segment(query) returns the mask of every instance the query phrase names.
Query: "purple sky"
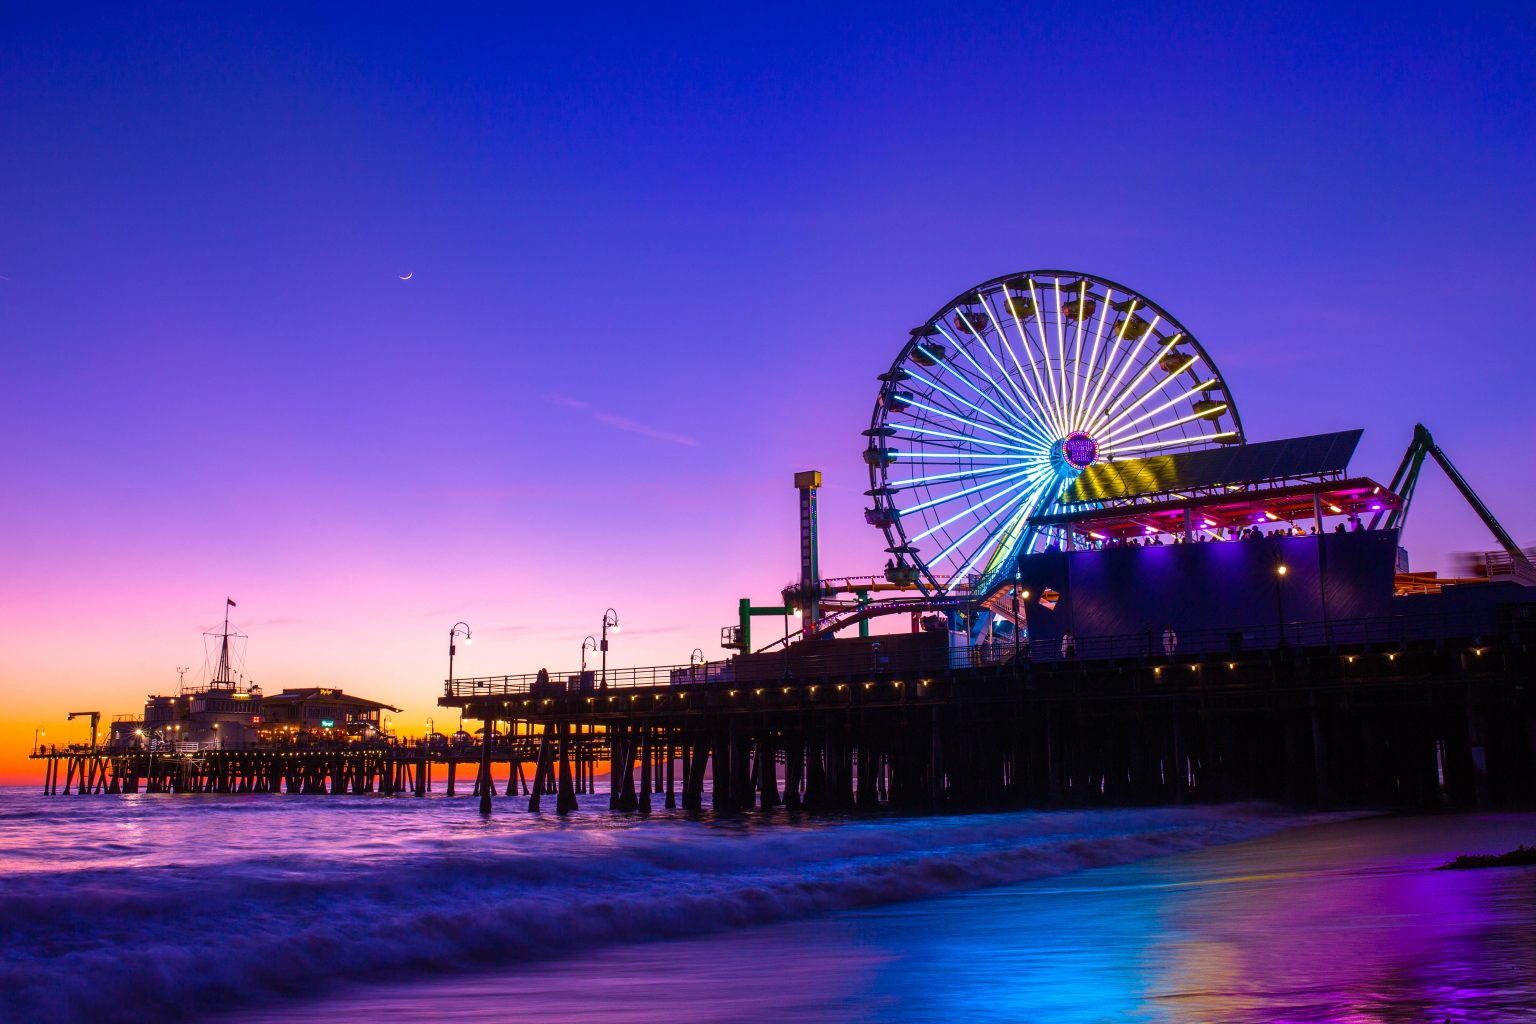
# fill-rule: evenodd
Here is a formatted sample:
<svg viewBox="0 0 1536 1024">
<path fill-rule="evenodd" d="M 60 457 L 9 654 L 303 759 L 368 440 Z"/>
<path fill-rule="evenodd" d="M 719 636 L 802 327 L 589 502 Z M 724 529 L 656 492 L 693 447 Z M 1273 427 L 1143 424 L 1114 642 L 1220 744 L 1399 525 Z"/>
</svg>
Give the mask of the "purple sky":
<svg viewBox="0 0 1536 1024">
<path fill-rule="evenodd" d="M 883 564 L 881 536 L 862 523 L 862 439 L 877 383 L 911 327 L 974 282 L 1034 266 L 1076 268 L 1124 282 L 1162 304 L 1197 335 L 1226 375 L 1251 440 L 1365 426 L 1354 469 L 1386 479 L 1422 418 L 1522 544 L 1532 542 L 1530 329 L 1536 105 L 1531 8 L 1243 13 L 1232 6 L 1110 9 L 976 6 L 969 14 L 887 3 L 860 15 L 805 8 L 606 10 L 448 21 L 421 5 L 321 17 L 304 9 L 9 9 L 0 73 L 0 335 L 7 391 L 0 409 L 0 688 L 23 717 L 59 709 L 33 696 L 43 679 L 90 680 L 112 710 L 129 710 L 191 660 L 228 591 L 248 614 L 253 675 L 297 686 L 319 675 L 429 711 L 447 626 L 465 617 L 483 634 L 465 672 L 566 665 L 611 603 L 626 625 L 620 663 L 679 662 L 697 645 L 711 655 L 740 595 L 769 599 L 795 573 L 794 469 L 823 469 L 824 573 L 869 573 Z M 1447 552 L 1492 546 L 1440 477 L 1421 485 L 1406 540 L 1416 568 L 1447 567 Z"/>
</svg>

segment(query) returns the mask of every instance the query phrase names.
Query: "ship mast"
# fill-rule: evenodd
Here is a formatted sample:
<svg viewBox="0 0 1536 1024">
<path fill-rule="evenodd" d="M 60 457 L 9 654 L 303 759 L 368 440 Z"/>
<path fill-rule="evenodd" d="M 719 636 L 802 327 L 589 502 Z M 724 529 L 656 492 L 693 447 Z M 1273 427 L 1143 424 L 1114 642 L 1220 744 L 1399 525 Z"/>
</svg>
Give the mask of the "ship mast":
<svg viewBox="0 0 1536 1024">
<path fill-rule="evenodd" d="M 234 606 L 234 601 L 226 598 L 224 627 L 221 639 L 221 652 L 215 678 L 213 683 L 228 683 L 230 670 L 229 625 L 229 609 Z"/>
</svg>

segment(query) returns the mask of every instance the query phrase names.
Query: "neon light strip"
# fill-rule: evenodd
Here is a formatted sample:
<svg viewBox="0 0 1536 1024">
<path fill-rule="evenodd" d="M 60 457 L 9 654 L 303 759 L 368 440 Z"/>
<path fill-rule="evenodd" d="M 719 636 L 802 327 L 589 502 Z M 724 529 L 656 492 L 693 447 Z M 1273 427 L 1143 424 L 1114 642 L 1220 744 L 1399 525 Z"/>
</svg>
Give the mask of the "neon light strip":
<svg viewBox="0 0 1536 1024">
<path fill-rule="evenodd" d="M 973 526 L 966 532 L 935 556 L 932 563 L 943 562 L 954 550 L 1012 506 L 1027 497 L 1031 492 L 1026 491 L 1016 496 Z"/>
<path fill-rule="evenodd" d="M 1034 502 L 1057 478 L 1056 473 L 1047 478 L 1038 482 L 1034 488 L 1021 494 L 1004 505 L 990 515 L 937 558 L 941 560 L 979 528 L 994 520 L 999 514 L 1021 501 L 1026 502 L 1022 511 L 1028 511 L 1034 507 Z M 953 573 L 953 577 L 961 577 L 966 574 L 980 556 L 1006 528 L 1006 523 L 1004 528 L 989 535 L 972 553 L 959 570 Z"/>
<path fill-rule="evenodd" d="M 1118 439 L 1121 442 L 1131 441 L 1142 437 L 1161 432 L 1205 416 L 1207 414 L 1196 412 L 1161 425 L 1156 425 Z M 1112 440 L 1111 437 L 1105 440 Z"/>
<path fill-rule="evenodd" d="M 1128 422 L 1127 427 L 1143 421 L 1198 393 L 1208 389 L 1217 382 L 1215 377 L 1208 379 L 1156 408 Z M 1112 427 L 1164 389 L 1177 377 L 1178 373 L 1170 375 L 1157 389 L 1148 392 L 1131 405 L 1124 409 L 1116 419 L 1106 424 L 1106 429 Z M 1179 372 L 1193 363 L 1192 358 Z"/>
<path fill-rule="evenodd" d="M 1002 327 L 993 307 L 986 296 L 982 296 L 982 303 L 1004 347 L 1008 352 L 1018 371 L 1018 376 L 1030 393 L 1035 411 L 1035 421 L 1037 425 L 1042 421 L 1050 426 L 1050 417 L 1045 413 L 1046 404 L 1025 375 L 1016 353 L 1008 340 L 1006 332 Z M 1003 370 L 1004 376 L 1012 382 L 1012 378 L 1008 371 Z M 1046 438 L 1047 443 L 1051 443 L 1052 438 Z M 1033 367 L 1033 359 L 1031 355 L 1031 362 Z"/>
<path fill-rule="evenodd" d="M 1049 331 L 1044 321 L 1043 307 L 1039 301 L 1033 277 L 1029 279 L 1031 297 L 1036 313 L 1037 324 L 1040 334 L 1040 345 L 1045 368 L 1044 376 L 1050 387 L 1052 408 L 1054 413 L 1053 422 L 1059 424 L 1064 422 L 1059 414 L 1061 403 L 1060 395 L 1056 393 L 1056 379 L 1050 374 L 1048 337 Z"/>
<path fill-rule="evenodd" d="M 1032 453 L 1033 449 L 1023 447 L 1018 445 L 983 439 L 971 435 L 957 434 L 919 426 L 909 423 L 893 423 L 892 426 L 897 429 L 910 431 L 914 433 L 938 437 L 1022 453 Z"/>
<path fill-rule="evenodd" d="M 1121 400 L 1133 391 L 1158 364 L 1161 358 L 1183 337 L 1182 333 L 1175 333 L 1155 356 L 1149 358 L 1137 375 L 1125 388 L 1121 389 L 1096 412 L 1090 418 L 1090 422 L 1097 422 L 1110 414 Z M 1149 326 L 1135 350 L 1130 353 L 1122 364 L 1120 374 L 1113 387 L 1119 388 L 1120 378 L 1133 360 L 1135 352 L 1139 350 L 1146 337 L 1153 336 L 1153 326 Z"/>
<path fill-rule="evenodd" d="M 1104 384 L 1117 362 L 1117 357 L 1125 334 L 1134 316 L 1139 299 L 1133 296 L 1130 305 L 1124 315 L 1125 319 L 1121 323 L 1103 367 L 1103 375 L 1096 391 L 1096 398 L 1090 405 L 1090 413 L 1083 421 L 1085 428 L 1096 418 L 1096 410 L 1100 401 L 1107 397 Z M 1125 365 L 1122 361 L 1120 377 L 1124 375 Z M 1117 378 L 1113 387 L 1118 387 L 1119 379 Z"/>
<path fill-rule="evenodd" d="M 962 398 L 930 378 L 915 371 L 907 370 L 913 379 L 922 381 L 938 391 L 948 396 L 959 403 L 990 419 L 1001 426 L 1011 429 L 1019 425 L 1016 420 L 1010 419 L 1005 420 L 993 415 L 980 407 Z M 962 377 L 965 382 L 982 397 L 987 397 L 966 378 Z M 933 353 L 928 352 L 929 357 L 933 357 Z M 943 365 L 941 360 L 937 365 Z"/>
<path fill-rule="evenodd" d="M 1111 450 L 1117 453 L 1152 450 L 1159 448 L 1198 443 L 1209 440 L 1214 440 L 1226 437 L 1236 436 L 1237 432 L 1233 430 L 1229 430 L 1212 434 L 1202 435 L 1146 444 L 1122 447 L 1117 446 Z"/>
<path fill-rule="evenodd" d="M 1033 352 L 1029 344 L 1029 335 L 1023 318 L 1018 315 L 1018 311 L 1010 299 L 1008 305 L 1019 334 L 1021 345 L 1030 361 L 1032 373 L 1038 386 L 1037 402 L 1043 410 L 1048 404 L 1045 399 L 1045 384 L 1033 356 Z M 1060 431 L 1062 425 L 1046 416 L 1047 423 L 1055 430 Z M 1010 351 L 1017 365 L 1017 355 L 1013 353 L 1010 345 Z M 1022 366 L 1020 372 L 1022 377 Z"/>
<path fill-rule="evenodd" d="M 901 516 L 905 516 L 945 503 L 956 498 L 977 492 L 1023 476 L 1036 477 L 1040 471 L 1036 467 L 1024 470 L 1016 471 L 1011 475 L 998 480 L 963 489 L 938 498 L 929 500 L 900 511 Z"/>
<path fill-rule="evenodd" d="M 975 421 L 968 420 L 946 411 L 919 401 L 915 398 L 907 404 L 911 408 L 916 408 L 931 412 L 952 419 L 957 422 L 983 430 L 1011 441 L 1029 441 L 1029 436 L 1020 437 L 1017 433 L 1007 433 Z M 1044 435 L 1037 435 L 1041 443 L 1050 444 Z M 1025 448 L 1017 449 L 1023 451 L 1030 450 Z M 903 424 L 891 424 L 899 427 Z"/>
<path fill-rule="evenodd" d="M 957 370 L 945 360 L 940 359 L 933 353 L 925 349 L 925 353 L 935 360 L 935 364 L 963 382 L 981 398 L 1004 416 L 1006 420 L 988 417 L 1003 425 L 1013 427 L 1026 427 L 1028 423 L 1020 420 L 988 393 L 984 391 L 967 376 Z"/>
<path fill-rule="evenodd" d="M 970 330 L 971 335 L 994 363 L 1005 381 L 1017 396 L 1020 402 L 1026 401 L 1022 392 L 1013 381 L 1002 361 L 997 356 L 988 345 L 967 316 L 957 308 L 954 312 Z M 1030 413 L 1021 405 L 1015 403 L 1023 414 L 1029 417 Z M 983 306 L 990 316 L 990 309 L 987 305 L 983 295 L 982 302 Z"/>
<path fill-rule="evenodd" d="M 1002 497 L 1024 488 L 1039 485 L 1038 476 L 1020 481 L 984 500 L 968 506 L 949 518 L 910 538 L 909 543 L 916 544 L 939 530 L 947 527 L 962 518 L 976 512 Z M 1013 503 L 1009 502 L 1002 507 L 1006 508 Z"/>
<path fill-rule="evenodd" d="M 1159 352 L 1158 356 L 1149 360 L 1135 379 L 1127 386 L 1105 402 L 1103 407 L 1088 419 L 1093 422 L 1111 413 L 1122 398 L 1133 391 L 1140 382 L 1166 351 L 1172 343 Z M 1129 350 L 1121 364 L 1121 368 L 1114 387 L 1118 388 L 1125 371 L 1134 361 L 1135 357 L 1149 338 L 1154 338 L 1156 329 L 1161 320 L 1161 313 L 1154 316 L 1133 348 Z M 1172 336 L 1174 341 L 1183 336 L 1181 331 Z"/>
<path fill-rule="evenodd" d="M 932 453 L 912 453 L 891 451 L 894 461 L 905 462 L 915 460 L 940 459 L 957 462 L 976 460 L 1004 460 L 1017 461 L 1018 457 L 1014 455 L 975 453 L 967 453 L 953 459 L 947 454 Z"/>
<path fill-rule="evenodd" d="M 983 572 L 983 577 L 996 573 L 1000 567 L 998 563 L 1000 559 L 1007 559 L 1009 553 L 1004 548 L 1012 548 L 1018 543 L 1018 527 L 1027 522 L 1028 518 L 1040 507 L 1045 491 L 1031 496 L 1026 502 L 1004 525 L 994 536 L 998 540 Z M 984 544 L 973 556 L 971 562 L 960 571 L 962 575 L 976 562 L 976 556 L 986 549 Z M 1065 484 L 1065 477 L 1053 473 L 1053 479 Z M 1048 488 L 1052 481 L 1044 481 Z"/>
<path fill-rule="evenodd" d="M 1087 288 L 1087 281 L 1085 277 L 1080 282 L 1074 346 L 1072 389 L 1072 399 L 1069 405 L 1067 416 L 1069 424 L 1074 421 L 1079 400 L 1084 383 L 1081 377 L 1081 361 L 1084 326 L 1083 320 Z"/>
<path fill-rule="evenodd" d="M 1061 410 L 1063 421 L 1069 417 L 1070 400 L 1068 389 L 1066 357 L 1065 356 L 1064 322 L 1061 305 L 1060 277 L 1053 277 L 1053 287 L 1056 311 L 1056 331 L 1058 338 L 1058 368 L 1061 381 Z"/>
<path fill-rule="evenodd" d="M 1010 472 L 1012 467 L 1000 467 L 986 470 L 971 470 L 940 474 L 924 477 L 917 477 L 900 480 L 889 485 L 891 490 L 898 491 L 908 490 L 913 487 L 930 483 L 966 477 L 976 478 Z"/>
<path fill-rule="evenodd" d="M 1028 418 L 1028 413 L 1016 404 L 1009 395 L 970 354 L 968 349 L 946 331 L 942 325 L 935 324 L 943 335 L 951 342 L 992 386 L 996 394 L 1006 399 L 1017 408 L 1020 414 Z M 982 393 L 978 387 L 978 393 Z M 1020 421 L 1021 427 L 1024 422 Z"/>
<path fill-rule="evenodd" d="M 1085 378 L 1084 401 L 1076 411 L 1073 423 L 1075 430 L 1084 427 L 1082 414 L 1096 397 L 1094 374 L 1104 329 L 1113 299 L 1113 289 L 1106 287 L 1106 293 L 1099 310 L 1099 325 L 1095 333 L 1095 337 Z M 1098 384 L 1102 388 L 1102 380 Z"/>
</svg>

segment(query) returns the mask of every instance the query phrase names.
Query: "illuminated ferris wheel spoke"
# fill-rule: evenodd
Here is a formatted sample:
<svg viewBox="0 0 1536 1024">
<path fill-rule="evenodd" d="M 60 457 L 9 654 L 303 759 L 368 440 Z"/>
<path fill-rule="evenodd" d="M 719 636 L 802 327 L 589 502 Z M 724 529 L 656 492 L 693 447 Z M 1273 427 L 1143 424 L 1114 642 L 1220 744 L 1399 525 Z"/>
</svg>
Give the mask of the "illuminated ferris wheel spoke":
<svg viewBox="0 0 1536 1024">
<path fill-rule="evenodd" d="M 953 554 L 956 549 L 970 539 L 1009 509 L 1025 499 L 1030 492 L 1025 492 L 1016 495 L 1008 502 L 999 507 L 952 542 L 935 556 L 937 561 L 943 561 Z"/>
<path fill-rule="evenodd" d="M 1113 423 L 1107 423 L 1097 431 L 1108 441 L 1120 436 L 1133 427 L 1152 418 L 1168 413 L 1180 403 L 1187 400 L 1201 389 L 1196 388 L 1175 398 L 1152 411 L 1120 425 L 1116 429 Z M 1135 403 L 1122 412 L 1117 421 L 1162 393 L 1175 379 L 1174 375 L 1170 375 L 1158 387 L 1149 391 Z M 1210 414 L 1196 409 L 1195 418 Z M 1176 424 L 1170 423 L 1163 423 L 1163 429 Z M 1191 408 L 1196 408 L 1198 403 L 1191 402 Z M 1185 364 L 1179 372 L 1187 369 L 1189 364 Z"/>
<path fill-rule="evenodd" d="M 1061 408 L 1061 401 L 1055 378 L 1051 373 L 1049 335 L 1049 328 L 1045 321 L 1044 308 L 1040 302 L 1034 279 L 1029 277 L 1028 282 L 1032 305 L 1035 310 L 1036 325 L 1039 332 L 1040 349 L 1044 368 L 1043 375 L 1048 383 L 1051 396 L 1051 405 L 1053 413 Z M 1058 431 L 1065 425 L 1057 413 L 1055 420 Z M 1026 325 L 1026 337 L 1028 333 Z"/>
<path fill-rule="evenodd" d="M 987 469 L 969 470 L 896 480 L 887 485 L 889 490 L 899 491 L 923 484 L 966 478 L 980 479 L 984 477 L 1012 472 L 1014 467 L 1000 466 Z"/>
<path fill-rule="evenodd" d="M 1068 410 L 1069 423 L 1075 421 L 1079 395 L 1082 384 L 1080 373 L 1083 337 L 1083 316 L 1086 297 L 1086 281 L 1080 281 L 1076 299 L 1077 311 L 1074 318 L 1075 326 L 1072 364 L 1073 368 L 1071 399 Z M 1073 300 L 1069 297 L 1069 306 Z"/>
<path fill-rule="evenodd" d="M 975 515 L 979 509 L 985 508 L 995 501 L 1031 485 L 1031 480 L 1026 479 L 1018 482 L 972 504 L 946 519 L 913 536 L 911 540 L 914 544 L 923 540 L 935 533 L 948 527 L 963 518 Z M 1005 509 L 1015 503 L 1011 500 L 1000 507 Z"/>
<path fill-rule="evenodd" d="M 991 481 L 950 493 L 912 506 L 903 512 L 905 516 L 944 504 L 961 497 L 982 491 L 1025 476 L 1032 476 L 1034 471 L 1029 469 L 1012 472 L 999 480 Z"/>
<path fill-rule="evenodd" d="M 1125 423 L 1125 429 L 1165 412 L 1181 402 L 1192 399 L 1196 395 L 1209 389 L 1215 382 L 1215 378 L 1210 378 L 1205 381 L 1171 399 L 1159 406 Z M 1155 392 L 1151 392 L 1136 403 L 1123 411 L 1119 417 L 1107 424 L 1107 428 L 1112 428 L 1121 420 L 1146 402 Z"/>
<path fill-rule="evenodd" d="M 1027 427 L 1028 416 L 1021 420 L 1012 411 L 997 400 L 991 393 L 984 389 L 964 373 L 941 360 L 935 364 L 963 382 L 982 400 L 986 402 L 1005 418 L 1009 424 L 1021 428 Z M 959 345 L 940 326 L 939 331 L 958 350 Z M 974 360 L 966 353 L 966 359 L 976 365 Z M 930 353 L 936 360 L 938 355 Z"/>
<path fill-rule="evenodd" d="M 1042 416 L 1053 429 L 1059 431 L 1061 424 L 1052 416 L 1047 413 L 1048 403 L 1044 397 L 1045 386 L 1029 344 L 1025 320 L 1018 309 L 1012 296 L 1007 296 L 1006 303 L 1019 336 L 1019 343 L 1029 361 L 1034 384 L 1025 375 L 1017 353 L 1008 339 L 1006 332 L 999 326 L 999 333 L 1004 345 L 1017 368 L 1019 377 L 1034 396 L 1037 407 L 1041 410 Z"/>
<path fill-rule="evenodd" d="M 1163 360 L 1183 338 L 1182 333 L 1176 333 L 1164 343 L 1157 353 L 1148 360 L 1135 379 L 1110 401 L 1105 406 L 1100 414 L 1100 419 L 1107 422 L 1109 416 L 1119 409 L 1121 404 L 1137 393 L 1137 389 L 1151 372 L 1162 367 Z M 1167 373 L 1159 386 L 1149 393 L 1144 395 L 1137 401 L 1143 401 L 1159 392 L 1192 366 L 1199 358 L 1197 354 L 1192 356 L 1175 370 Z"/>
<path fill-rule="evenodd" d="M 1012 444 L 918 426 L 914 424 L 901 424 L 896 429 L 906 430 L 919 435 L 936 437 L 969 445 L 982 445 L 1017 453 L 1027 453 L 1031 450 L 1017 444 Z M 962 451 L 973 450 L 966 448 L 956 448 L 955 450 Z"/>
<path fill-rule="evenodd" d="M 1096 423 L 1110 411 L 1111 406 L 1132 389 L 1154 367 L 1163 354 L 1177 342 L 1179 335 L 1175 335 L 1158 355 L 1147 361 L 1137 375 L 1126 388 L 1121 387 L 1126 372 L 1135 363 L 1136 355 L 1142 350 L 1147 338 L 1152 335 L 1152 326 L 1139 330 L 1139 337 L 1120 361 L 1114 383 L 1105 394 L 1099 407 L 1090 412 L 1088 423 Z M 1121 329 L 1122 337 L 1133 321 L 1129 314 Z"/>
<path fill-rule="evenodd" d="M 1171 440 L 1132 446 L 1117 446 L 1111 450 L 1118 455 L 1133 452 L 1144 452 L 1169 447 L 1235 438 L 1239 436 L 1239 432 L 1235 430 L 1228 430 L 1219 432 L 1191 437 L 1176 438 Z"/>
<path fill-rule="evenodd" d="M 1102 343 L 1102 338 L 1108 312 L 1113 301 L 1114 289 L 1107 288 L 1103 299 L 1098 304 L 1099 324 L 1095 332 L 1094 340 L 1084 378 L 1084 392 L 1083 399 L 1076 411 L 1075 420 L 1078 425 L 1082 424 L 1088 403 L 1092 400 L 1096 366 Z"/>
<path fill-rule="evenodd" d="M 976 339 L 977 345 L 986 353 L 1019 401 L 1013 403 L 1023 416 L 1028 418 L 1034 415 L 1033 411 L 1025 407 L 1026 398 L 1013 380 L 1006 367 L 985 340 L 984 333 L 976 328 L 962 310 L 957 314 L 966 327 L 969 334 Z"/>
<path fill-rule="evenodd" d="M 930 412 L 966 426 L 972 427 L 1015 442 L 1027 441 L 1032 433 L 1040 439 L 1048 436 L 1032 428 L 1023 430 L 1023 437 L 1017 427 L 1010 431 L 1004 431 L 945 411 L 918 401 L 915 398 L 908 403 L 909 408 L 915 408 Z"/>
<path fill-rule="evenodd" d="M 940 325 L 935 325 L 940 327 L 940 331 L 991 386 L 994 392 L 1014 406 L 1015 411 L 1024 419 L 1020 422 L 1027 422 L 1030 417 L 1030 413 L 1014 401 L 1008 391 L 1001 386 L 974 358 L 967 347 L 953 337 Z"/>
<path fill-rule="evenodd" d="M 883 378 L 865 455 L 871 477 L 869 520 L 885 532 L 895 559 L 888 571 L 893 581 L 917 581 L 941 594 L 1004 585 L 1020 553 L 1039 549 L 1061 530 L 1038 527 L 1039 516 L 1052 510 L 1079 474 L 1108 459 L 1242 442 L 1242 429 L 1228 389 L 1203 347 L 1157 305 L 1112 281 L 1067 271 L 1045 270 L 993 279 L 951 301 L 917 329 Z"/>
<path fill-rule="evenodd" d="M 1151 323 L 1139 328 L 1139 336 L 1122 360 L 1115 384 L 1106 395 L 1102 407 L 1089 417 L 1089 423 L 1109 414 L 1120 400 L 1132 392 L 1157 364 L 1164 354 L 1177 342 L 1179 335 L 1175 335 L 1159 353 L 1145 362 L 1135 378 L 1122 389 L 1120 383 L 1126 370 L 1136 363 L 1136 359 L 1149 339 L 1153 338 L 1161 317 L 1155 315 Z M 1129 317 L 1125 326 L 1129 328 L 1133 322 Z"/>
<path fill-rule="evenodd" d="M 1166 431 L 1201 418 L 1207 417 L 1206 413 L 1198 411 L 1163 424 L 1156 424 L 1141 431 L 1117 438 L 1113 436 L 1107 439 L 1113 447 L 1117 445 Z"/>
<path fill-rule="evenodd" d="M 1062 312 L 1060 277 L 1054 277 L 1053 282 L 1058 358 L 1058 370 L 1061 381 L 1061 402 L 1060 407 L 1063 411 L 1070 409 L 1070 397 L 1067 373 L 1067 364 L 1064 319 Z"/>
<path fill-rule="evenodd" d="M 1113 332 L 1113 341 L 1106 356 L 1094 395 L 1089 404 L 1089 414 L 1084 420 L 1093 420 L 1099 402 L 1104 395 L 1105 385 L 1113 373 L 1125 334 L 1134 316 L 1138 301 L 1134 296 L 1128 299 L 1128 307 L 1124 315 L 1125 319 L 1119 323 L 1118 330 Z"/>
<path fill-rule="evenodd" d="M 904 462 L 912 460 L 944 460 L 958 463 L 974 460 L 994 460 L 1017 461 L 1018 456 L 1009 454 L 989 454 L 977 453 L 957 456 L 952 454 L 942 453 L 901 452 L 898 460 Z"/>
<path fill-rule="evenodd" d="M 1041 416 L 1045 414 L 1046 404 L 1024 374 L 1023 369 L 991 302 L 986 295 L 982 295 L 982 303 L 1001 345 L 1008 353 L 1018 372 L 1018 377 L 1030 394 L 1030 400 L 1036 416 Z M 1006 379 L 1013 383 L 1013 375 L 1002 365 L 1000 360 L 995 360 Z M 1023 399 L 1023 392 L 1019 391 L 1017 384 L 1013 384 L 1016 390 Z"/>
<path fill-rule="evenodd" d="M 1021 426 L 1013 421 L 1005 420 L 968 401 L 929 378 L 921 374 L 908 370 L 909 379 L 921 381 L 925 384 L 948 397 L 953 401 L 992 421 L 1000 426 L 1011 429 L 1017 429 Z"/>
<path fill-rule="evenodd" d="M 996 531 L 977 547 L 955 573 L 959 576 L 966 576 L 985 553 L 991 548 L 994 558 L 989 561 L 989 570 L 999 555 L 1006 557 L 1006 551 L 1017 539 L 1017 527 L 1025 523 L 1038 507 L 1041 499 L 1056 480 L 1048 479 L 1037 482 L 1034 488 L 1023 496 L 1024 500 L 1015 513 Z"/>
</svg>

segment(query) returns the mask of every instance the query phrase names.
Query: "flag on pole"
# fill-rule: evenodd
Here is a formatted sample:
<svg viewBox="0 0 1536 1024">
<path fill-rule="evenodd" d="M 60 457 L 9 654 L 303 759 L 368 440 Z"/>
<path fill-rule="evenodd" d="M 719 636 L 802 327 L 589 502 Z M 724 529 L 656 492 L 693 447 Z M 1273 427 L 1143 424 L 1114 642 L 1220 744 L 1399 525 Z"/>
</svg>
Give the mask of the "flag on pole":
<svg viewBox="0 0 1536 1024">
<path fill-rule="evenodd" d="M 235 607 L 237 603 L 232 600 L 226 597 L 227 605 L 231 607 Z"/>
</svg>

